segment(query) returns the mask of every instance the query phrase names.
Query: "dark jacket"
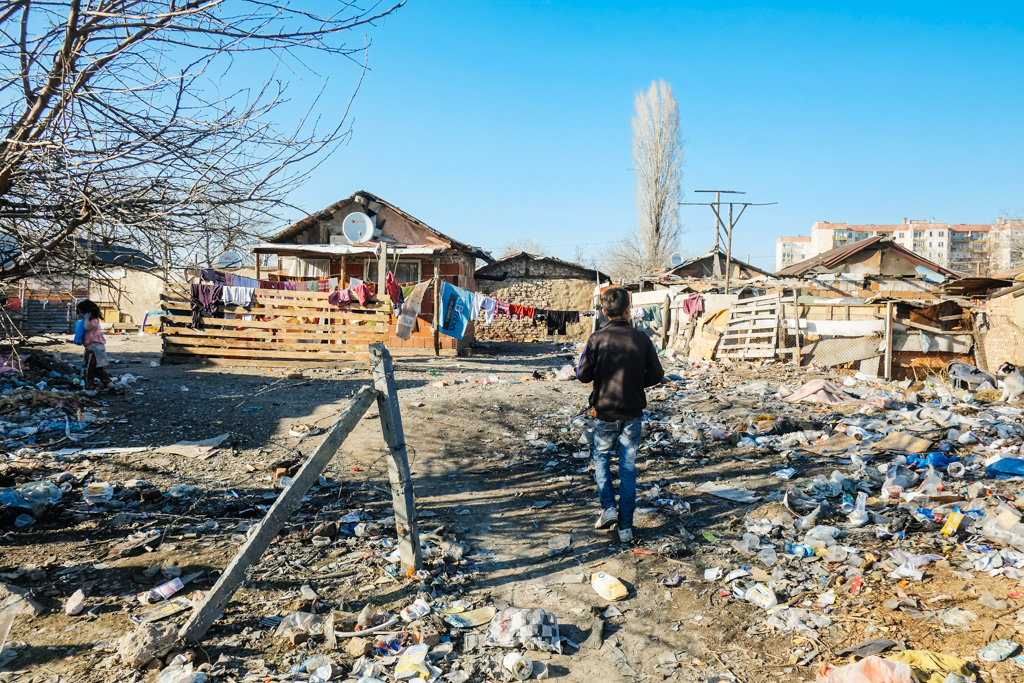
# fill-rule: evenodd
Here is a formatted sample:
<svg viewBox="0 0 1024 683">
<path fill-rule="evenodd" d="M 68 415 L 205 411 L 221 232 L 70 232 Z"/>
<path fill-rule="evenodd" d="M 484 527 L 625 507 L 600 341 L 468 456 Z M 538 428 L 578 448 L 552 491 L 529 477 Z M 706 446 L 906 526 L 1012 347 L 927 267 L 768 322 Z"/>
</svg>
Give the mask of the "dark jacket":
<svg viewBox="0 0 1024 683">
<path fill-rule="evenodd" d="M 649 337 L 641 331 L 635 329 L 625 319 L 612 319 L 606 327 L 590 335 L 577 369 L 577 378 L 584 383 L 595 382 L 589 401 L 598 419 L 606 421 L 626 420 L 640 417 L 647 404 L 644 389 L 657 384 L 664 378 L 664 372 L 657 356 L 657 352 Z"/>
</svg>

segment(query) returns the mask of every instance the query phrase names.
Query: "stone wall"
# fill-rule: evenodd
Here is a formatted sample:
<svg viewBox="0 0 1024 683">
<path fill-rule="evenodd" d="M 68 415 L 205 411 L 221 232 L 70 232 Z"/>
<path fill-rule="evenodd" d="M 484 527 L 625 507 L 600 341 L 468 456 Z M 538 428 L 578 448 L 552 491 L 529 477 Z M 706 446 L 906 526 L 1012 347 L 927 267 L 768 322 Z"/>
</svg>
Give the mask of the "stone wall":
<svg viewBox="0 0 1024 683">
<path fill-rule="evenodd" d="M 525 306 L 554 310 L 592 310 L 595 282 L 581 279 L 543 279 L 510 277 L 505 281 L 477 280 L 477 291 L 495 299 Z M 478 320 L 475 326 L 475 338 L 481 341 L 526 341 L 534 339 L 553 339 L 569 341 L 585 341 L 589 336 L 592 325 L 592 318 L 581 318 L 581 322 L 567 325 L 567 336 L 548 337 L 546 324 L 537 324 L 529 320 L 508 319 L 504 316 L 496 316 L 493 324 L 488 325 L 482 320 Z"/>
</svg>

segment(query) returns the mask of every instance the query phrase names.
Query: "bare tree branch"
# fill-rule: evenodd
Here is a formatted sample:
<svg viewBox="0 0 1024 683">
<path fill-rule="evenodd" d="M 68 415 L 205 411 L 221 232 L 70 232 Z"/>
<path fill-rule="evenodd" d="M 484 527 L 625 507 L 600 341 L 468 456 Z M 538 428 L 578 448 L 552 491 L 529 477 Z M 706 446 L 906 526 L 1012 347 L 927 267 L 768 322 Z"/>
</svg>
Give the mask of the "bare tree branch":
<svg viewBox="0 0 1024 683">
<path fill-rule="evenodd" d="M 322 96 L 336 85 L 310 68 L 314 54 L 327 54 L 355 62 L 360 69 L 352 98 L 365 73 L 368 41 L 346 42 L 353 30 L 376 23 L 405 4 L 405 0 L 372 0 L 364 7 L 345 0 L 319 2 L 315 12 L 298 0 L 35 0 L 22 0 L 0 9 L 0 279 L 12 280 L 55 269 L 74 272 L 76 250 L 63 247 L 71 238 L 85 235 L 112 244 L 125 244 L 160 254 L 166 248 L 180 264 L 230 248 L 243 248 L 286 208 L 285 196 L 350 135 L 347 105 L 328 113 Z M 292 98 L 288 83 L 274 69 L 288 73 L 317 95 Z"/>
</svg>

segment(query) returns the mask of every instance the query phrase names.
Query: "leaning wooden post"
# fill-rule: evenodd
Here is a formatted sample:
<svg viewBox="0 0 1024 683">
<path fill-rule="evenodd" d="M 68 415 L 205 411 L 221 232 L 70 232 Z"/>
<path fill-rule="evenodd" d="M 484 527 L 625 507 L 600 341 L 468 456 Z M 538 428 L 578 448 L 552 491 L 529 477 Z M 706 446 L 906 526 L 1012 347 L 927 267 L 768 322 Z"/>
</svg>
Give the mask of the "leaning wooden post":
<svg viewBox="0 0 1024 683">
<path fill-rule="evenodd" d="M 247 569 L 257 562 L 292 515 L 300 506 L 303 498 L 333 458 L 341 444 L 359 422 L 377 395 L 377 391 L 369 386 L 363 386 L 294 477 L 291 484 L 285 489 L 268 511 L 265 517 L 254 530 L 215 584 L 178 633 L 179 639 L 195 644 L 199 643 L 209 628 L 219 616 L 245 578 Z"/>
<path fill-rule="evenodd" d="M 669 332 L 669 327 L 671 320 L 671 294 L 667 294 L 662 305 L 663 322 L 661 334 L 661 348 L 663 350 L 668 348 Z"/>
<path fill-rule="evenodd" d="M 422 561 L 415 510 L 414 494 L 398 400 L 391 357 L 383 343 L 378 342 L 369 345 L 371 366 L 383 434 L 389 451 L 388 470 L 392 493 L 396 527 L 398 534 L 402 571 L 419 570 L 422 566 Z"/>
</svg>

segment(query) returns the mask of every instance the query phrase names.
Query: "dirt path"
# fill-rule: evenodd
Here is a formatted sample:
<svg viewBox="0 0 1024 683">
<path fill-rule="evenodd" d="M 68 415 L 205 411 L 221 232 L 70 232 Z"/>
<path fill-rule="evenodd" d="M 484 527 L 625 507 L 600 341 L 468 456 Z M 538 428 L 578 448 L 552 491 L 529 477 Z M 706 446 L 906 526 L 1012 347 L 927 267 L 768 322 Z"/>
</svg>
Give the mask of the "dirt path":
<svg viewBox="0 0 1024 683">
<path fill-rule="evenodd" d="M 793 681 L 813 679 L 814 668 L 842 646 L 878 635 L 869 622 L 939 650 L 925 635 L 934 628 L 876 607 L 892 593 L 876 578 L 877 589 L 842 601 L 850 614 L 872 614 L 872 619 L 846 620 L 815 640 L 766 632 L 760 609 L 721 592 L 723 583 L 704 581 L 705 568 L 764 565 L 737 555 L 728 543 L 744 534 L 744 517 L 771 517 L 783 509 L 777 502 L 742 505 L 698 493 L 694 487 L 708 480 L 745 486 L 761 497 L 786 488 L 773 473 L 786 465 L 798 468 L 801 478 L 830 473 L 838 463 L 833 458 L 797 459 L 717 442 L 686 446 L 684 422 L 738 425 L 773 408 L 759 394 L 740 395 L 731 389 L 745 378 L 792 377 L 787 369 L 733 372 L 689 368 L 686 379 L 651 393 L 651 417 L 637 481 L 641 495 L 656 486 L 692 507 L 687 515 L 653 509 L 642 500 L 636 521 L 642 554 L 618 545 L 613 534 L 592 528 L 598 509 L 588 458 L 568 420 L 585 405 L 588 389 L 576 382 L 536 381 L 532 373 L 554 371 L 571 357 L 559 347 L 537 345 L 465 358 L 398 360 L 396 373 L 422 532 L 437 553 L 462 543 L 457 555 L 428 562 L 438 575 L 422 583 L 404 581 L 384 559 L 390 541 L 342 536 L 328 548 L 312 547 L 309 536 L 355 509 L 377 521 L 390 516 L 385 453 L 374 408 L 359 425 L 284 535 L 272 546 L 194 656 L 218 680 L 260 680 L 283 673 L 323 647 L 319 637 L 295 650 L 273 635 L 273 619 L 311 606 L 299 589 L 309 583 L 319 594 L 319 609 L 357 612 L 369 603 L 395 612 L 420 594 L 442 603 L 461 596 L 479 604 L 545 609 L 557 615 L 564 636 L 580 645 L 561 655 L 534 653 L 556 679 L 568 682 L 646 680 L 707 681 Z M 13 648 L 0 659 L 0 682 L 144 680 L 117 663 L 115 640 L 134 627 L 128 618 L 143 611 L 134 595 L 166 580 L 161 570 L 204 573 L 188 587 L 206 590 L 277 494 L 274 465 L 306 455 L 317 441 L 289 434 L 299 424 L 328 427 L 358 387 L 369 381 L 368 369 L 359 365 L 287 379 L 282 372 L 190 366 L 150 366 L 159 354 L 153 339 L 112 339 L 109 354 L 120 361 L 113 372 L 143 375 L 135 393 L 104 397 L 98 409 L 107 421 L 88 446 L 160 446 L 229 433 L 229 444 L 205 458 L 147 452 L 64 459 L 40 458 L 33 478 L 71 471 L 78 480 L 145 481 L 159 493 L 141 502 L 127 495 L 123 507 L 98 509 L 67 499 L 46 519 L 22 530 L 10 526 L 0 541 L 0 580 L 32 590 L 46 612 L 41 617 L 19 619 L 10 635 Z M 595 570 L 614 574 L 630 586 L 630 598 L 611 606 L 581 580 Z M 164 543 L 134 556 L 105 558 L 108 549 L 133 531 L 161 530 Z M 496 669 L 497 651 L 467 652 L 462 635 L 454 634 L 456 658 L 480 680 Z M 839 586 L 847 567 L 806 574 L 801 585 Z M 87 616 L 67 617 L 62 604 L 79 587 L 88 595 Z M 784 408 L 795 418 L 822 418 L 824 410 Z M 604 622 L 603 638 L 590 638 L 598 615 Z M 660 584 L 678 574 L 683 580 L 678 588 Z M 796 563 L 780 576 L 814 566 Z M 956 654 L 966 655 L 974 643 L 968 639 Z M 941 580 L 928 595 L 943 595 Z"/>
</svg>

